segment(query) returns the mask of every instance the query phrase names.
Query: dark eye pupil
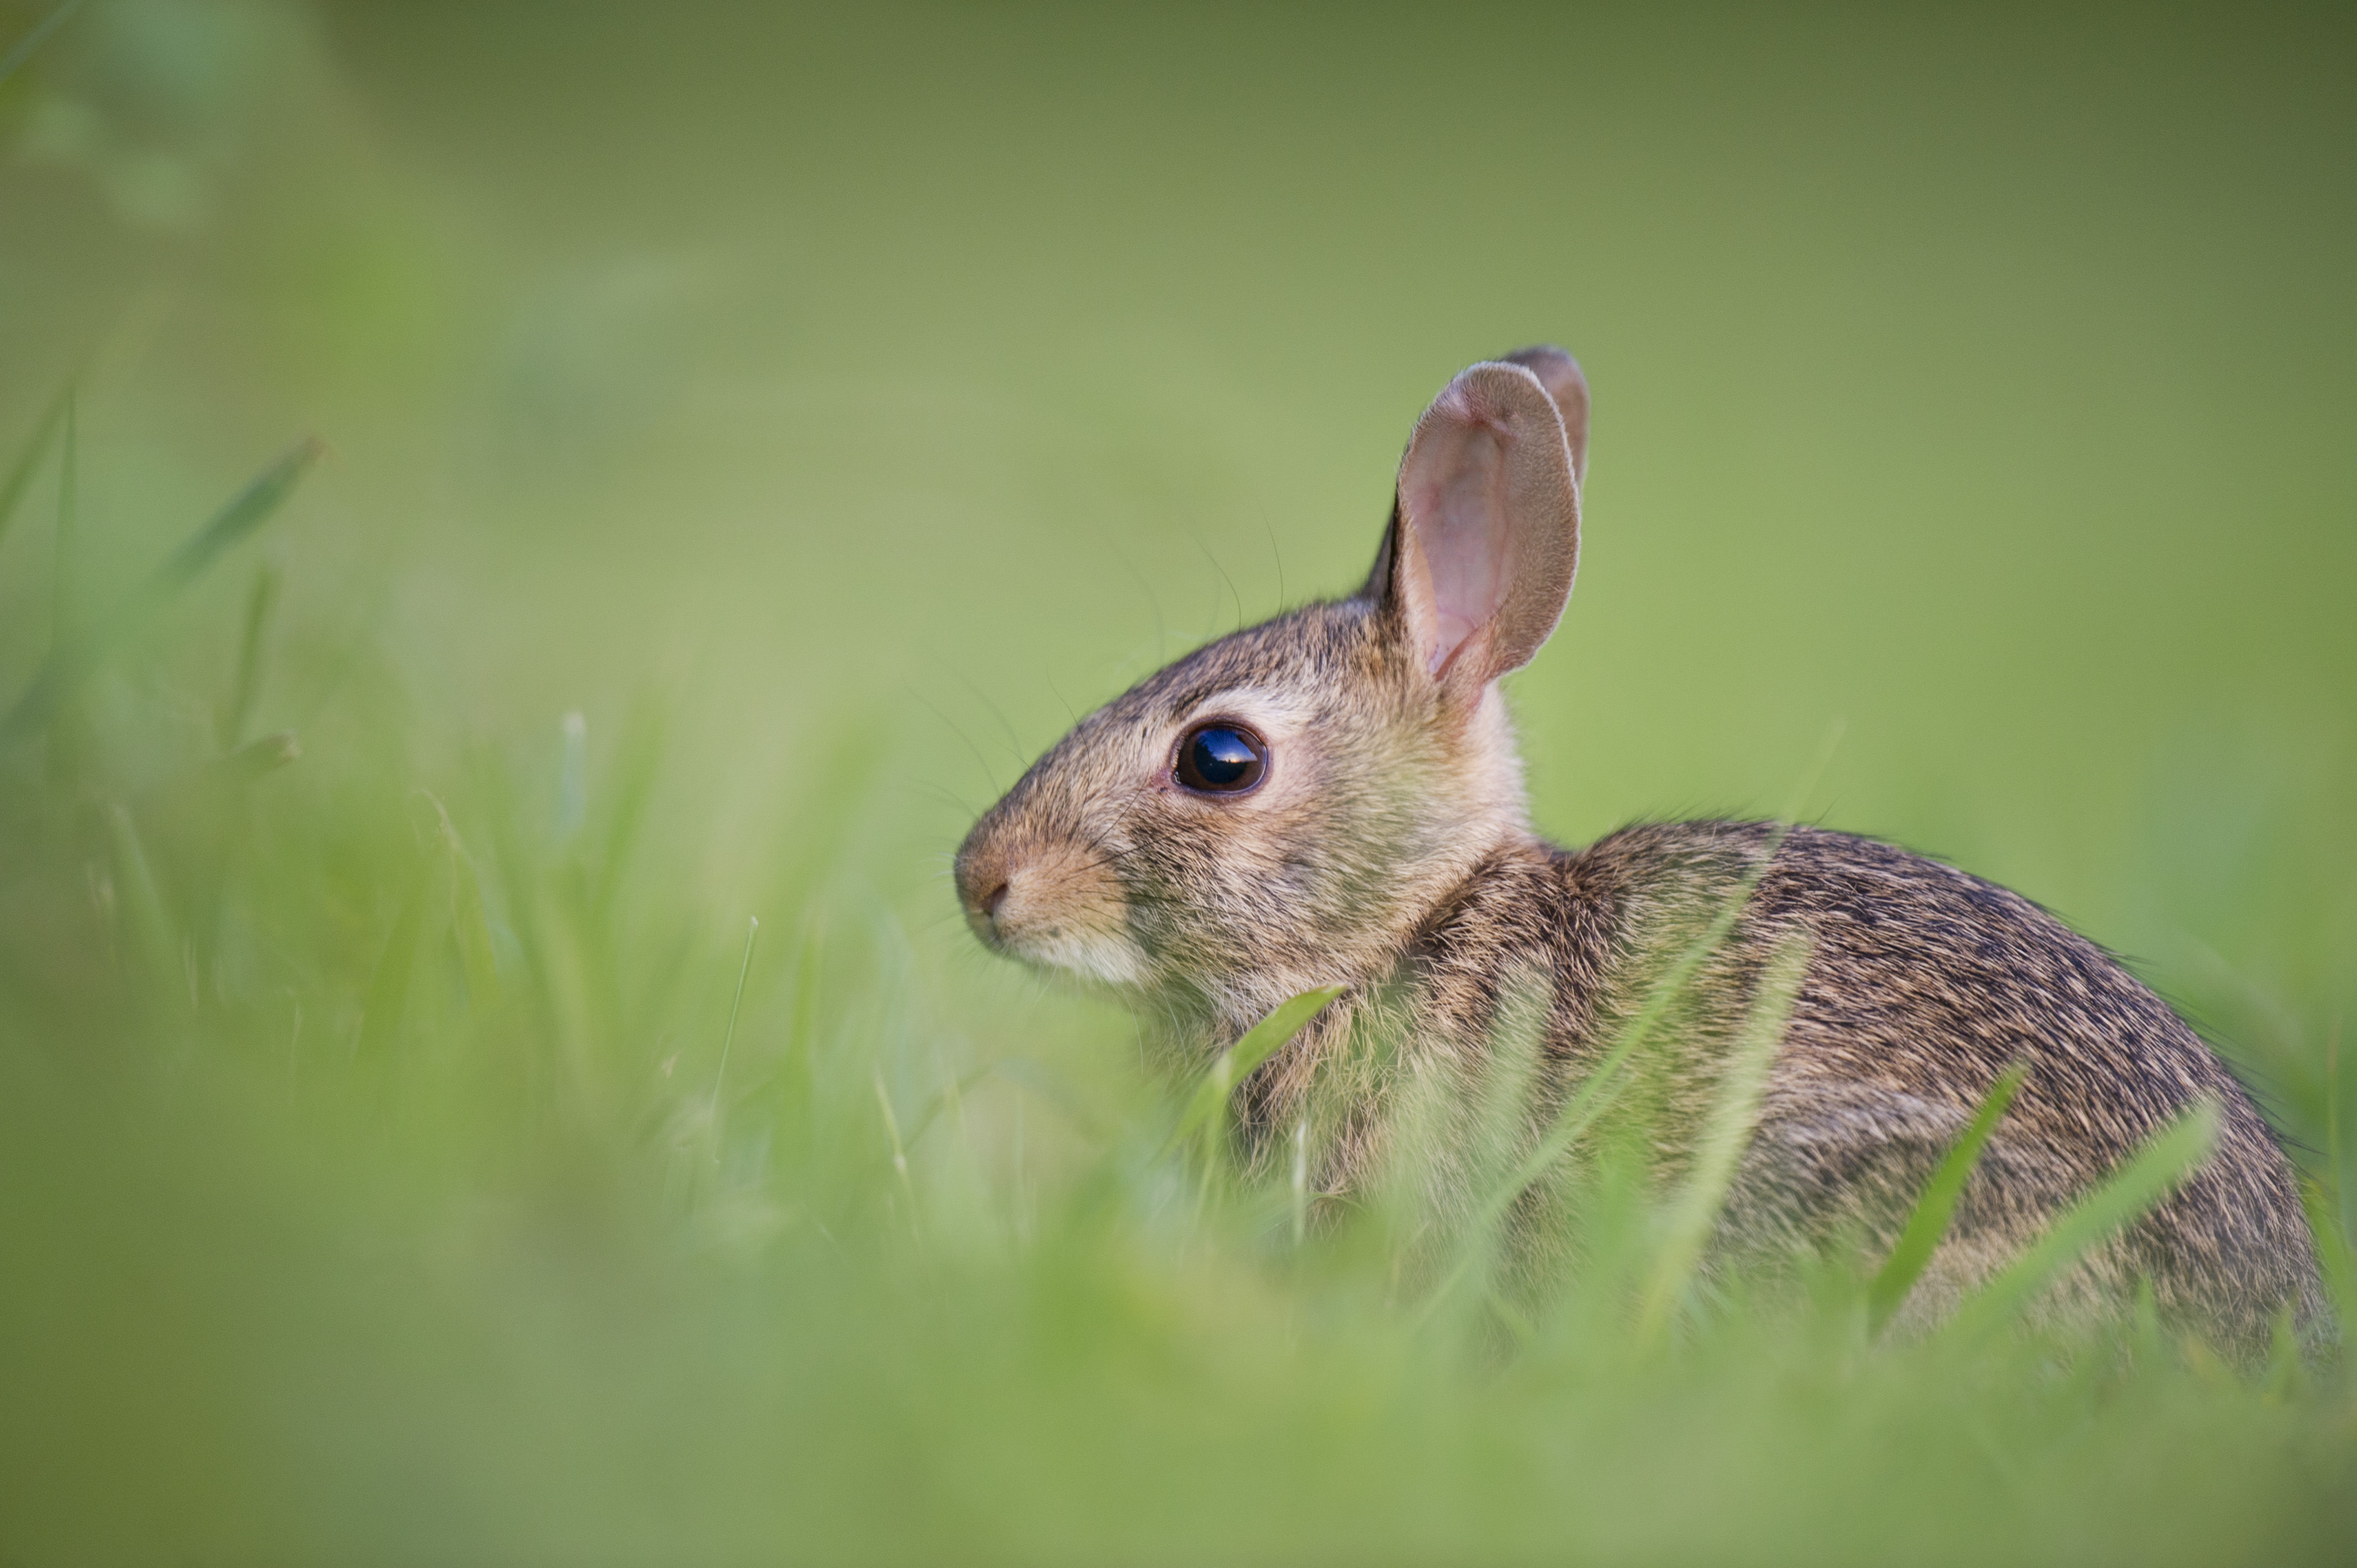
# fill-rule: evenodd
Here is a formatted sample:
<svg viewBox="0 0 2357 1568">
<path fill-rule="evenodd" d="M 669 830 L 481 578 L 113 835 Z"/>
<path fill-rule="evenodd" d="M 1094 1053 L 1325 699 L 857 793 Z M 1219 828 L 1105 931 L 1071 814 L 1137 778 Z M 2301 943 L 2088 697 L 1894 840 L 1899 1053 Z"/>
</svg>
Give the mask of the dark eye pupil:
<svg viewBox="0 0 2357 1568">
<path fill-rule="evenodd" d="M 1231 785 L 1243 779 L 1257 761 L 1248 744 L 1233 730 L 1215 729 L 1197 735 L 1192 747 L 1197 770 L 1206 781 L 1216 786 Z"/>
<path fill-rule="evenodd" d="M 1231 792 L 1249 788 L 1257 782 L 1265 770 L 1265 758 L 1256 741 L 1235 728 L 1211 725 L 1195 733 L 1182 747 L 1178 770 L 1180 781 L 1196 789 Z"/>
</svg>

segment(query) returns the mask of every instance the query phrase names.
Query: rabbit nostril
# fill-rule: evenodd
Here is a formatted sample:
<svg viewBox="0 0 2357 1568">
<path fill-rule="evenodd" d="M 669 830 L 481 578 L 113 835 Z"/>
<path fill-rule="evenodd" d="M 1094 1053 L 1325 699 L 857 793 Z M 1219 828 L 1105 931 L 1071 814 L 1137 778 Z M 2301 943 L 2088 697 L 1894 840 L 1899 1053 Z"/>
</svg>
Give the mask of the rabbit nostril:
<svg viewBox="0 0 2357 1568">
<path fill-rule="evenodd" d="M 981 899 L 981 907 L 985 918 L 995 918 L 996 912 L 1007 895 L 1008 884 L 1002 880 Z"/>
</svg>

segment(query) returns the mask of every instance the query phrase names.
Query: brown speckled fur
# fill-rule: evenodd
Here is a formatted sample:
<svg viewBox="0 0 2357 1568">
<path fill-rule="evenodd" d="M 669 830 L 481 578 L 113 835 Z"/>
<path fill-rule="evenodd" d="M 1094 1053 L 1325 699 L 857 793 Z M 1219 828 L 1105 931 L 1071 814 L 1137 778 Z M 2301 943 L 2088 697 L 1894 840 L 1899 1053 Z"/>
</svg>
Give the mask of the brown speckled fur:
<svg viewBox="0 0 2357 1568">
<path fill-rule="evenodd" d="M 1319 1178 L 1329 1193 L 1351 1193 L 1380 1160 L 1385 1101 L 1418 1058 L 1478 1080 L 1510 988 L 1534 988 L 1543 1003 L 1541 1101 L 1557 1101 L 1597 1059 L 1663 968 L 1738 891 L 1772 841 L 1768 824 L 1711 821 L 1631 827 L 1575 854 L 1544 843 L 1529 829 L 1511 732 L 1494 677 L 1534 652 L 1561 604 L 1519 611 L 1537 630 L 1466 679 L 1429 671 L 1416 587 L 1401 584 L 1397 510 L 1372 581 L 1357 596 L 1296 610 L 1192 652 L 1082 721 L 978 822 L 959 854 L 958 881 L 970 922 L 988 945 L 1129 1001 L 1184 1059 L 1200 1060 L 1292 994 L 1338 981 L 1351 989 L 1240 1090 L 1247 1138 L 1264 1150 L 1322 1094 L 1346 1108 Z M 2313 1333 L 2321 1319 L 2316 1269 L 2291 1168 L 2245 1093 L 2200 1038 L 2114 960 L 2029 901 L 1957 870 L 1868 839 L 1799 827 L 1782 838 L 1734 930 L 1688 985 L 1674 1025 L 1647 1046 L 1661 1168 L 1677 1169 L 1770 950 L 1790 932 L 1810 939 L 1810 960 L 1718 1233 L 1715 1257 L 1776 1259 L 1841 1238 L 1887 1249 L 1927 1178 L 2000 1071 L 2018 1058 L 2031 1066 L 1907 1313 L 1931 1322 L 2200 1096 L 2214 1096 L 2224 1112 L 2219 1148 L 2187 1183 L 2057 1287 L 2049 1312 L 2117 1313 L 2147 1281 L 2163 1315 L 2234 1348 L 2261 1346 L 2286 1309 Z M 1178 786 L 1170 768 L 1178 737 L 1209 716 L 1244 721 L 1269 740 L 1269 777 L 1248 796 L 1206 798 Z M 1546 385 L 1563 409 L 1556 457 L 1574 532 L 1586 395 L 1575 368 Z M 1345 1048 L 1356 1027 L 1381 1017 L 1404 1053 L 1376 1069 Z"/>
</svg>

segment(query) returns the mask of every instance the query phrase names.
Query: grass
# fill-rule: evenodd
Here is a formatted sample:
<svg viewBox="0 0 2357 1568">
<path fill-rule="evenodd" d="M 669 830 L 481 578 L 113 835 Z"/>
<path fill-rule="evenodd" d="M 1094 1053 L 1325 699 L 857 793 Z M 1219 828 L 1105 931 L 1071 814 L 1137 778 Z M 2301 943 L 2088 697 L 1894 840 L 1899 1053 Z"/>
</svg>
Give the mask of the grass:
<svg viewBox="0 0 2357 1568">
<path fill-rule="evenodd" d="M 1286 1011 L 1193 1083 L 1158 1080 L 1121 1015 L 1042 991 L 970 941 L 941 873 L 972 814 L 1086 707 L 1203 636 L 1361 571 L 1415 403 L 1471 356 L 1549 335 L 1579 349 L 1599 392 L 1583 583 L 1555 644 L 1512 685 L 1541 825 L 1576 842 L 1640 815 L 1738 809 L 1889 833 L 2043 898 L 2134 961 L 2221 1042 L 2294 1143 L 2341 1318 L 2355 1309 L 2341 1064 L 2357 937 L 2346 295 L 2346 24 L 2322 19 L 1653 21 L 1548 11 L 1472 28 L 1452 15 L 816 14 L 453 7 L 427 27 L 375 6 L 109 4 L 10 11 L 0 47 L 48 29 L 0 87 L 5 284 L 42 306 L 0 318 L 0 1558 L 46 1562 L 2334 1561 L 2357 1528 L 2357 1384 L 2292 1348 L 2231 1368 L 2146 1316 L 2093 1342 L 2024 1324 L 2040 1280 L 2163 1189 L 2201 1145 L 2198 1117 L 2158 1139 L 1943 1334 L 1883 1333 L 1941 1234 L 1999 1095 L 1932 1180 L 1898 1251 L 1765 1281 L 1698 1266 L 1750 1080 L 1726 1085 L 1707 1160 L 1669 1192 L 1642 1178 L 1640 1082 L 1730 906 L 1546 1128 L 1525 1122 L 1526 1030 L 1470 1102 L 1407 1095 L 1414 1136 L 1362 1206 L 1323 1217 L 1307 1188 L 1317 1127 L 1247 1169 L 1228 1150 L 1223 1086 L 1300 1022 Z M 1561 1227 L 1568 1277 L 1535 1291 L 1502 1244 L 1532 1215 Z M 1425 1161 L 1469 1174 L 1470 1213 L 1435 1212 Z"/>
<path fill-rule="evenodd" d="M 1869 1287 L 1867 1304 L 1869 1332 L 1879 1331 L 1900 1309 L 1943 1236 L 1965 1185 L 1996 1124 L 2028 1076 L 2028 1062 L 2018 1061 L 2000 1073 L 1966 1127 L 1932 1174 L 1891 1251 Z"/>
</svg>

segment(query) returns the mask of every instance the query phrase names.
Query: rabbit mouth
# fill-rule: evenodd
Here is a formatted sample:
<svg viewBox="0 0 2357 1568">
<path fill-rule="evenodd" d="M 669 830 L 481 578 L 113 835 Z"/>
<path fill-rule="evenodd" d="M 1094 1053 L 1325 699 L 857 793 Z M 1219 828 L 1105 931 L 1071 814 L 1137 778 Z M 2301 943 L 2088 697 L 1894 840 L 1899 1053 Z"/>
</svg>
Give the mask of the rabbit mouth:
<svg viewBox="0 0 2357 1568">
<path fill-rule="evenodd" d="M 1093 934 L 1055 931 L 1024 936 L 1019 941 L 999 943 L 998 950 L 1033 967 L 1064 978 L 1123 993 L 1138 991 L 1149 978 L 1143 955 L 1127 940 Z"/>
<path fill-rule="evenodd" d="M 1124 930 L 1097 929 L 1094 922 L 1079 923 L 1017 904 L 1012 892 L 999 897 L 995 908 L 967 910 L 969 925 L 985 947 L 1036 969 L 1078 981 L 1123 991 L 1135 990 L 1148 983 L 1146 958 Z"/>
</svg>

